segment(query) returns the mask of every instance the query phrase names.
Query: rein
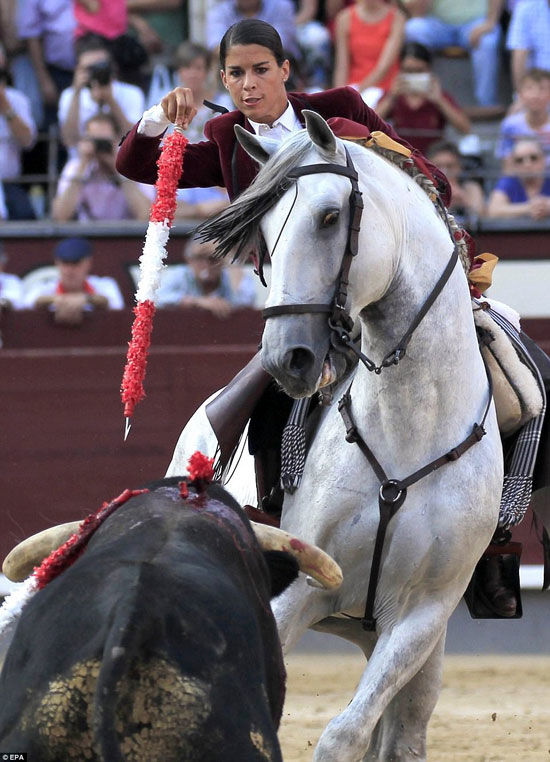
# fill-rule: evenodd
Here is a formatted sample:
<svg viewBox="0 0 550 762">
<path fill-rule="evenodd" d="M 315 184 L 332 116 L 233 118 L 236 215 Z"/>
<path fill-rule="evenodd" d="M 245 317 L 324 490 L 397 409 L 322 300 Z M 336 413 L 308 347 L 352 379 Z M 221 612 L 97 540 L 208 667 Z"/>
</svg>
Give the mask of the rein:
<svg viewBox="0 0 550 762">
<path fill-rule="evenodd" d="M 265 320 L 275 316 L 294 314 L 325 313 L 329 315 L 328 322 L 331 332 L 331 343 L 335 350 L 342 352 L 346 348 L 351 349 L 369 372 L 380 374 L 383 369 L 398 364 L 405 354 L 411 338 L 450 278 L 458 259 L 458 247 L 441 200 L 437 199 L 454 246 L 449 260 L 444 270 L 396 347 L 385 355 L 379 366 L 355 346 L 350 334 L 353 327 L 353 321 L 346 307 L 349 272 L 353 258 L 358 254 L 358 239 L 363 208 L 362 195 L 358 185 L 358 174 L 346 147 L 346 166 L 331 164 L 316 164 L 302 166 L 292 169 L 276 191 L 280 197 L 289 187 L 288 179 L 297 179 L 302 176 L 327 172 L 348 177 L 352 187 L 349 198 L 350 215 L 347 241 L 335 290 L 335 296 L 330 304 L 309 303 L 278 305 L 264 309 L 262 313 Z M 378 501 L 380 517 L 375 541 L 364 615 L 360 618 L 345 614 L 349 618 L 359 620 L 366 631 L 376 631 L 376 621 L 374 614 L 375 599 L 386 532 L 389 522 L 404 503 L 409 487 L 446 464 L 457 460 L 486 434 L 484 426 L 492 400 L 492 380 L 486 365 L 488 382 L 488 400 L 480 423 L 475 422 L 469 435 L 452 449 L 401 480 L 388 478 L 384 469 L 358 430 L 351 411 L 351 383 L 337 406 L 346 427 L 346 442 L 357 444 L 373 470 L 380 483 Z M 277 244 L 296 201 L 296 196 L 277 239 Z"/>
</svg>

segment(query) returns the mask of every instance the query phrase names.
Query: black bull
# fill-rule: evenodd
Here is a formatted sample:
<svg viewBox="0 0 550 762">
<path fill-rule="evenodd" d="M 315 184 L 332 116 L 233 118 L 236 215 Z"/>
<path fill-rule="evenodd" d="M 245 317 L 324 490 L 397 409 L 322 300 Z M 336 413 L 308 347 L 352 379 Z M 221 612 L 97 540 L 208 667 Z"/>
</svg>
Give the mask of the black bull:
<svg viewBox="0 0 550 762">
<path fill-rule="evenodd" d="M 32 598 L 21 616 L 0 677 L 0 751 L 28 751 L 29 759 L 42 762 L 70 760 L 213 761 L 281 760 L 276 731 L 280 720 L 284 696 L 285 673 L 275 622 L 269 605 L 272 592 L 281 592 L 297 575 L 297 561 L 286 553 L 261 551 L 244 512 L 222 488 L 212 484 L 203 496 L 183 501 L 174 479 L 158 483 L 151 492 L 134 497 L 106 520 L 77 561 Z"/>
</svg>

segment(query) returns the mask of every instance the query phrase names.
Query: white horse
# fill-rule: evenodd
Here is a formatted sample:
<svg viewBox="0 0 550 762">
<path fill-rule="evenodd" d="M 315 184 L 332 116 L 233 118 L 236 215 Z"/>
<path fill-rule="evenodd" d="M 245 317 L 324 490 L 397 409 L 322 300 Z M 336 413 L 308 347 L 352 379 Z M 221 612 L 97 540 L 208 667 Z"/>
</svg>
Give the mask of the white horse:
<svg viewBox="0 0 550 762">
<path fill-rule="evenodd" d="M 319 592 L 300 579 L 275 601 L 274 608 L 284 649 L 288 650 L 309 627 L 335 633 L 358 644 L 369 659 L 356 693 L 346 709 L 329 723 L 315 748 L 315 761 L 425 760 L 427 724 L 439 695 L 447 621 L 464 592 L 476 564 L 490 540 L 497 523 L 503 474 L 500 441 L 486 375 L 477 342 L 467 281 L 459 263 L 417 327 L 400 362 L 372 374 L 359 362 L 351 388 L 351 412 L 360 434 L 389 478 L 401 480 L 448 452 L 468 437 L 474 423 L 482 421 L 486 434 L 457 460 L 450 460 L 409 487 L 404 501 L 389 523 L 383 546 L 374 607 L 375 631 L 364 630 L 362 621 L 379 519 L 380 480 L 357 444 L 348 442 L 337 402 L 349 385 L 349 379 L 336 390 L 333 404 L 325 408 L 305 465 L 301 486 L 284 500 L 281 528 L 322 547 L 341 565 L 345 582 L 336 593 Z M 358 246 L 349 271 L 348 310 L 361 324 L 361 352 L 379 362 L 401 340 L 447 266 L 454 245 L 443 217 L 415 178 L 377 151 L 336 138 L 322 118 L 310 112 L 306 114 L 307 129 L 288 138 L 283 145 L 240 131 L 238 138 L 248 153 L 265 166 L 249 189 L 231 205 L 222 221 L 230 232 L 248 209 L 260 208 L 270 190 L 278 199 L 262 214 L 260 228 L 273 264 L 268 315 L 262 341 L 262 363 L 289 395 L 296 397 L 313 395 L 328 375 L 332 381 L 341 369 L 325 313 L 318 312 L 294 314 L 290 305 L 326 305 L 333 301 L 349 233 L 350 177 L 334 173 L 333 165 L 346 166 L 346 149 L 356 170 L 364 204 Z M 178 473 L 198 444 L 214 453 L 215 439 L 201 407 L 182 434 L 168 473 Z M 241 484 L 254 485 L 249 457 L 240 461 L 241 476 L 227 485 L 242 502 Z M 303 175 L 281 184 L 293 166 L 328 164 L 326 172 Z"/>
</svg>

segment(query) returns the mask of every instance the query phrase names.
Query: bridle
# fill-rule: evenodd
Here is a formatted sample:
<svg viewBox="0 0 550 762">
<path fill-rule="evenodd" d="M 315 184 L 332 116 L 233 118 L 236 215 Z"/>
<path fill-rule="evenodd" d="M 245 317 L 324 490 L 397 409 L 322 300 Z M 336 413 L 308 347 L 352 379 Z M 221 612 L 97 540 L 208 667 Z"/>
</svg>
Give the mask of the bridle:
<svg viewBox="0 0 550 762">
<path fill-rule="evenodd" d="M 403 357 L 414 332 L 428 312 L 447 282 L 458 260 L 458 247 L 448 221 L 445 209 L 443 216 L 454 244 L 451 256 L 443 272 L 398 344 L 386 354 L 379 365 L 369 358 L 357 347 L 350 334 L 354 323 L 346 307 L 349 282 L 349 273 L 353 259 L 358 254 L 358 241 L 363 210 L 362 194 L 358 185 L 358 175 L 348 150 L 345 146 L 346 166 L 332 163 L 305 165 L 291 169 L 275 193 L 280 197 L 290 186 L 290 182 L 303 176 L 324 173 L 341 175 L 350 178 L 351 190 L 349 197 L 349 221 L 347 238 L 339 273 L 336 282 L 334 297 L 329 304 L 315 303 L 301 303 L 271 306 L 262 310 L 263 320 L 282 315 L 324 313 L 328 315 L 328 322 L 331 332 L 331 344 L 336 351 L 352 350 L 368 371 L 380 374 L 384 368 L 398 364 Z M 290 214 L 290 211 L 277 238 L 278 241 Z M 437 201 L 442 207 L 439 197 Z"/>
<path fill-rule="evenodd" d="M 458 259 L 458 246 L 449 223 L 446 211 L 440 198 L 436 199 L 453 243 L 453 251 L 444 270 L 397 345 L 386 354 L 379 365 L 366 356 L 354 343 L 350 334 L 353 327 L 353 321 L 346 307 L 349 273 L 352 261 L 358 252 L 358 240 L 363 209 L 362 195 L 358 185 L 358 175 L 346 147 L 346 166 L 331 163 L 306 165 L 291 169 L 277 190 L 279 197 L 288 189 L 292 181 L 306 175 L 328 173 L 346 176 L 351 182 L 349 223 L 347 240 L 332 302 L 328 304 L 306 303 L 279 305 L 265 308 L 262 313 L 265 320 L 276 316 L 294 314 L 327 313 L 331 335 L 331 343 L 335 350 L 342 352 L 348 349 L 354 352 L 368 371 L 380 374 L 383 369 L 398 364 L 405 354 L 408 345 L 415 331 L 434 303 L 449 279 Z M 351 384 L 339 403 L 338 408 L 346 427 L 346 441 L 357 444 L 380 482 L 378 500 L 380 517 L 373 554 L 364 617 L 345 616 L 359 620 L 365 630 L 373 631 L 377 628 L 374 613 L 375 598 L 386 531 L 389 522 L 405 501 L 408 487 L 448 463 L 456 460 L 485 435 L 484 425 L 492 402 L 492 384 L 490 374 L 486 365 L 489 389 L 488 401 L 479 424 L 475 422 L 469 435 L 455 447 L 403 479 L 389 479 L 382 466 L 358 430 L 351 412 Z M 283 225 L 287 222 L 295 202 L 296 198 Z"/>
<path fill-rule="evenodd" d="M 347 291 L 351 264 L 358 251 L 358 240 L 363 209 L 362 195 L 358 185 L 358 174 L 346 147 L 346 166 L 330 163 L 306 165 L 294 168 L 287 173 L 287 178 L 293 180 L 306 175 L 326 173 L 341 175 L 349 178 L 351 183 L 351 190 L 349 198 L 349 222 L 347 239 L 342 262 L 336 284 L 335 293 L 331 304 L 309 303 L 279 305 L 265 308 L 262 312 L 264 319 L 280 315 L 293 314 L 325 313 L 329 315 L 329 324 L 332 330 L 340 331 L 347 335 L 353 326 L 353 320 L 346 309 Z"/>
</svg>

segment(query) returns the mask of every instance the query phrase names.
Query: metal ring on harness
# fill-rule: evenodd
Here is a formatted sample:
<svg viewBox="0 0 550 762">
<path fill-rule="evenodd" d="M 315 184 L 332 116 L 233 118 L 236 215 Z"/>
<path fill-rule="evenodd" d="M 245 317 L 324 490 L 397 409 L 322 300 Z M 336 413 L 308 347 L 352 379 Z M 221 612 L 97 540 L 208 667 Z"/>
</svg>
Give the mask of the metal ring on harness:
<svg viewBox="0 0 550 762">
<path fill-rule="evenodd" d="M 406 488 L 400 486 L 400 484 L 397 480 L 391 479 L 381 483 L 379 490 L 379 499 L 384 503 L 388 505 L 394 505 L 400 501 L 404 501 L 407 492 Z M 393 495 L 386 494 L 387 490 L 393 491 Z"/>
</svg>

